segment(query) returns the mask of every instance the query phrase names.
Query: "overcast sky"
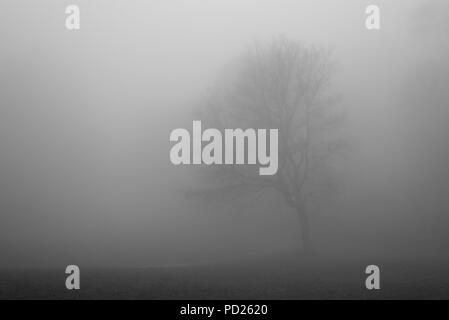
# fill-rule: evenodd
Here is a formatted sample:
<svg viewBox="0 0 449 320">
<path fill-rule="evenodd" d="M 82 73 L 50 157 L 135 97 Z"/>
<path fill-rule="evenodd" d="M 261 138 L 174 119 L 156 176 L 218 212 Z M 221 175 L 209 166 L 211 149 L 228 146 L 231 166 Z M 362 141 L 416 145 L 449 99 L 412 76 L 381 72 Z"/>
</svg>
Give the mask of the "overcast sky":
<svg viewBox="0 0 449 320">
<path fill-rule="evenodd" d="M 391 192 L 401 182 L 405 151 L 401 149 L 404 137 L 404 114 L 401 108 L 401 93 L 409 71 L 426 57 L 433 59 L 440 49 L 428 45 L 424 53 L 420 45 L 424 42 L 413 28 L 417 8 L 423 3 L 439 3 L 435 1 L 288 0 L 90 1 L 39 1 L 5 0 L 0 3 L 0 145 L 1 158 L 0 266 L 32 267 L 69 264 L 138 266 L 195 263 L 243 258 L 295 249 L 298 234 L 295 218 L 283 204 L 247 203 L 240 207 L 231 203 L 218 207 L 186 199 L 180 189 L 195 182 L 190 169 L 172 166 L 169 160 L 169 134 L 172 129 L 188 125 L 192 108 L 206 91 L 213 86 L 228 63 L 255 42 L 266 42 L 281 34 L 308 44 L 333 47 L 337 69 L 333 88 L 341 94 L 349 116 L 348 133 L 357 140 L 357 150 L 347 160 L 349 202 L 337 209 L 326 209 L 316 220 L 317 241 L 324 251 L 337 253 L 349 251 L 359 254 L 367 250 L 376 251 L 379 232 L 399 237 L 405 209 L 398 204 L 399 195 Z M 381 7 L 381 31 L 368 31 L 365 27 L 365 7 L 375 3 Z M 81 9 L 81 31 L 65 30 L 65 6 L 76 3 Z M 367 193 L 373 203 L 389 195 L 401 210 L 359 207 Z"/>
</svg>

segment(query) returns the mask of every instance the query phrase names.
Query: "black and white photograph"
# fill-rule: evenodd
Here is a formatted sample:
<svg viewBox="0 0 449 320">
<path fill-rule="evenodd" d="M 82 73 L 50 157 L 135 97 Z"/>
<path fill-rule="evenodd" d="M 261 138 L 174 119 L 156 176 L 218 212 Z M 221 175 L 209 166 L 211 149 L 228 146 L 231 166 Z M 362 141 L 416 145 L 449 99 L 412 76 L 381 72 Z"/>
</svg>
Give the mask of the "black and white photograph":
<svg viewBox="0 0 449 320">
<path fill-rule="evenodd" d="M 169 300 L 178 302 L 168 312 L 182 319 L 230 318 L 234 315 L 276 319 L 269 301 L 328 300 L 445 300 L 449 298 L 449 0 L 9 0 L 0 0 L 0 300 Z"/>
</svg>

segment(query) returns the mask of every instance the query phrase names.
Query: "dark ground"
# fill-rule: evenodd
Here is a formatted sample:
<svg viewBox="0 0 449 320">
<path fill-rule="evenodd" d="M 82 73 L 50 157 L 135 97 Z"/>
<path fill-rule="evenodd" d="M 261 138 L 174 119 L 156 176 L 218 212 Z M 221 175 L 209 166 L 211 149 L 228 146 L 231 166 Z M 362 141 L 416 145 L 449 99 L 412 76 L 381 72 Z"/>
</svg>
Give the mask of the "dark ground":
<svg viewBox="0 0 449 320">
<path fill-rule="evenodd" d="M 381 290 L 369 291 L 365 289 L 365 267 L 371 263 L 364 261 L 339 262 L 328 260 L 309 259 L 301 261 L 272 260 L 261 262 L 242 263 L 235 265 L 143 268 L 135 269 L 89 269 L 81 266 L 81 291 L 68 291 L 65 287 L 65 268 L 50 270 L 0 270 L 0 299 L 449 299 L 449 262 L 425 261 L 391 262 L 378 264 L 381 270 Z"/>
</svg>

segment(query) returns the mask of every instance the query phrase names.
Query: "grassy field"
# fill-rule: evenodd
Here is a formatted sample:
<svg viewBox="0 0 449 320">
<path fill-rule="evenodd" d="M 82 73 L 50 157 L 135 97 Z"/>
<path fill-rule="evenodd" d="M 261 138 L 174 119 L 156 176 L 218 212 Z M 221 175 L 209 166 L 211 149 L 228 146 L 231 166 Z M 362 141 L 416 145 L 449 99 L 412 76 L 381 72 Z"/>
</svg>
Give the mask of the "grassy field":
<svg viewBox="0 0 449 320">
<path fill-rule="evenodd" d="M 449 298 L 449 264 L 434 262 L 384 263 L 379 265 L 381 269 L 381 289 L 377 291 L 369 291 L 365 289 L 365 272 L 366 262 L 340 262 L 310 259 L 306 261 L 278 261 L 243 263 L 235 265 L 194 266 L 127 269 L 84 269 L 81 265 L 81 290 L 69 291 L 65 289 L 65 270 L 0 270 L 0 299 L 445 299 Z"/>
</svg>

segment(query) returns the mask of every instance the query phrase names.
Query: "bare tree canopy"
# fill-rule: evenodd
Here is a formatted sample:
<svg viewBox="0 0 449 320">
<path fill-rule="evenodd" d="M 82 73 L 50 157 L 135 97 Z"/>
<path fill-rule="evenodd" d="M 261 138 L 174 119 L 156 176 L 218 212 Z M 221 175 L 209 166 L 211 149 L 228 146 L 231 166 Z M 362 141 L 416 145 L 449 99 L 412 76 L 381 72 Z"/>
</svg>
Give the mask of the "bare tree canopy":
<svg viewBox="0 0 449 320">
<path fill-rule="evenodd" d="M 279 130 L 279 168 L 277 174 L 271 177 L 258 176 L 251 166 L 240 167 L 234 166 L 216 166 L 207 169 L 203 175 L 215 184 L 206 191 L 201 191 L 202 196 L 211 197 L 218 193 L 221 198 L 226 194 L 243 194 L 269 189 L 279 192 L 287 204 L 297 212 L 301 225 L 304 252 L 310 251 L 309 227 L 307 210 L 307 203 L 311 196 L 327 191 L 332 187 L 331 178 L 331 160 L 341 149 L 343 142 L 336 131 L 342 122 L 343 114 L 333 107 L 338 100 L 336 96 L 331 94 L 331 81 L 334 70 L 330 50 L 322 48 L 308 47 L 299 42 L 279 37 L 267 45 L 256 45 L 230 65 L 218 87 L 213 89 L 197 111 L 197 117 L 201 119 L 206 126 L 222 129 L 227 128 L 275 128 Z"/>
</svg>

